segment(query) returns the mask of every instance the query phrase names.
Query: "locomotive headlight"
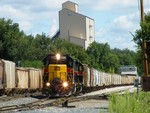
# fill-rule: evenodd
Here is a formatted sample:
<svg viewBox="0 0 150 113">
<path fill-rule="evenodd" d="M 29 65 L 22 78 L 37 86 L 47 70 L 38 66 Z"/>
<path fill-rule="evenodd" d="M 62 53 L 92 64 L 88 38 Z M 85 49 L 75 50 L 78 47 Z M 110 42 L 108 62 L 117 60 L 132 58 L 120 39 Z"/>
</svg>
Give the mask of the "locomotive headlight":
<svg viewBox="0 0 150 113">
<path fill-rule="evenodd" d="M 63 85 L 63 87 L 68 87 L 68 83 L 66 82 L 64 82 Z"/>
<path fill-rule="evenodd" d="M 50 85 L 49 81 L 48 83 L 47 81 L 46 86 L 49 87 Z"/>
<path fill-rule="evenodd" d="M 56 54 L 56 59 L 59 60 L 60 60 L 60 54 Z"/>
</svg>

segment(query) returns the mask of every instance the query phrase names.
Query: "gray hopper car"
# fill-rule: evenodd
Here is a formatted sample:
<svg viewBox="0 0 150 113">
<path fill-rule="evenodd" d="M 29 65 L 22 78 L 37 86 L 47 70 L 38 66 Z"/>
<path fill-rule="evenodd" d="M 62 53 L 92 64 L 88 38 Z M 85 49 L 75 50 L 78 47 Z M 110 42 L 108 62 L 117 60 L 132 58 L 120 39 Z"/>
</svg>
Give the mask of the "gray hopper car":
<svg viewBox="0 0 150 113">
<path fill-rule="evenodd" d="M 15 63 L 14 62 L 1 59 L 0 62 L 0 92 L 1 96 L 3 94 L 9 95 L 10 94 L 18 93 L 22 93 L 35 90 L 41 90 L 42 86 L 42 70 L 40 69 L 30 68 L 16 67 Z"/>
</svg>

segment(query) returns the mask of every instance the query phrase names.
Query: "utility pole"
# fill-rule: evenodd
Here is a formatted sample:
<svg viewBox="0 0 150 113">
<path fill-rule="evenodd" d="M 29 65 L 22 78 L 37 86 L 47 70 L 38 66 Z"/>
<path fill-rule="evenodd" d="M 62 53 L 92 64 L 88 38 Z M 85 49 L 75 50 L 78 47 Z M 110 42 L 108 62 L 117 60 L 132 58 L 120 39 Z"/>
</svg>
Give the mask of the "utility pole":
<svg viewBox="0 0 150 113">
<path fill-rule="evenodd" d="M 144 76 L 147 77 L 148 77 L 148 68 L 147 55 L 146 51 L 147 47 L 146 44 L 147 46 L 145 38 L 143 36 L 142 39 L 143 37 L 142 42 L 142 47 L 143 55 L 144 69 Z M 140 7 L 141 5 L 141 22 L 145 21 L 144 20 L 144 9 L 143 0 L 140 0 L 140 5 L 141 3 Z M 142 30 L 143 33 L 143 28 L 141 28 Z"/>
<path fill-rule="evenodd" d="M 142 78 L 142 87 L 143 91 L 150 91 L 150 77 L 148 77 L 148 66 L 147 55 L 146 51 L 147 47 L 146 47 L 147 45 L 144 35 L 142 38 L 142 46 L 143 56 L 144 70 L 144 76 Z M 141 24 L 144 20 L 144 9 L 143 0 L 140 0 L 141 8 Z M 142 33 L 143 35 L 143 29 L 141 25 Z"/>
</svg>

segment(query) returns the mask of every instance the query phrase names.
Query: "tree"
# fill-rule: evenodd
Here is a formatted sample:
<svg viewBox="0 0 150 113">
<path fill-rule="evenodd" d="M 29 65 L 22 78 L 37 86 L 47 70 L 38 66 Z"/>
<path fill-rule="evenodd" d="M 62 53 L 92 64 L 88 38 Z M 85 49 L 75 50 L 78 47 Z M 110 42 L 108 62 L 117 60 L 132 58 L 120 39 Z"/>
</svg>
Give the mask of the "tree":
<svg viewBox="0 0 150 113">
<path fill-rule="evenodd" d="M 111 52 L 110 46 L 106 43 L 104 44 L 96 42 L 94 42 L 88 47 L 87 51 L 87 55 L 88 54 L 91 60 L 90 61 L 90 62 L 92 66 L 93 67 L 100 70 L 107 72 L 113 73 L 116 72 L 114 73 L 118 72 L 119 63 L 119 59 L 118 56 Z"/>
<path fill-rule="evenodd" d="M 18 40 L 22 37 L 23 37 L 24 34 L 23 31 L 20 31 L 19 26 L 19 24 L 11 22 L 13 21 L 9 19 L 7 20 L 6 20 L 3 18 L 1 18 L 0 21 L 0 58 L 1 58 L 14 61 L 15 60 L 14 57 L 15 57 L 17 53 L 17 49 L 19 49 L 14 46 L 18 44 Z"/>
<path fill-rule="evenodd" d="M 46 50 L 49 46 L 48 47 L 46 43 L 48 43 L 50 42 L 46 40 L 44 44 L 42 45 L 44 38 L 40 39 L 42 40 L 39 39 L 39 43 L 38 44 L 38 39 L 33 37 L 32 35 L 27 35 L 22 31 L 20 31 L 19 26 L 19 24 L 15 23 L 10 19 L 6 20 L 3 18 L 1 18 L 0 21 L 0 58 L 13 61 L 17 63 L 16 64 L 18 64 L 18 62 L 20 62 L 19 64 L 22 64 L 21 66 L 25 66 L 23 64 L 28 64 L 29 64 L 28 66 L 33 66 L 31 64 L 33 64 L 33 63 L 28 63 L 29 62 L 34 62 L 34 63 L 34 65 L 37 60 L 42 61 L 41 58 L 42 57 L 45 55 L 43 51 L 45 51 L 45 48 L 43 48 L 43 45 L 47 46 Z M 37 61 L 37 63 L 41 65 L 41 63 L 38 63 Z M 44 35 L 40 36 L 43 37 L 44 37 Z M 43 56 L 41 55 L 39 54 L 43 54 Z M 41 50 L 38 49 L 41 48 Z M 25 63 L 24 62 L 28 61 Z"/>
<path fill-rule="evenodd" d="M 119 60 L 119 64 L 122 65 L 135 65 L 136 63 L 135 64 L 136 53 L 135 52 L 128 49 L 124 49 L 122 50 L 115 48 L 116 49 L 112 49 L 112 52 L 118 56 Z"/>
<path fill-rule="evenodd" d="M 142 52 L 142 44 L 143 38 L 146 42 L 147 46 L 146 51 L 148 58 L 148 64 L 150 64 L 150 13 L 149 11 L 146 15 L 145 13 L 145 17 L 144 21 L 140 23 L 141 27 L 140 29 L 136 30 L 135 35 L 133 35 L 133 39 L 135 43 L 136 43 L 139 50 L 138 51 L 139 56 L 140 55 L 137 61 L 136 61 L 138 65 L 139 62 L 140 61 L 138 60 L 143 61 Z M 140 72 L 144 72 L 143 67 L 142 69 L 140 65 L 141 70 L 140 71 Z M 140 63 L 143 65 L 143 62 Z"/>
<path fill-rule="evenodd" d="M 103 56 L 101 54 L 103 50 L 103 44 L 98 43 L 94 41 L 87 49 L 86 51 L 88 55 L 90 58 L 90 62 L 91 66 L 95 67 L 94 68 L 103 70 L 104 69 L 103 64 L 101 61 L 103 60 L 101 60 Z"/>
<path fill-rule="evenodd" d="M 119 59 L 117 55 L 112 53 L 108 53 L 110 54 L 107 56 L 105 56 L 105 60 L 103 66 L 104 64 L 105 70 L 106 72 L 113 73 L 119 73 L 118 69 L 120 65 L 119 63 Z"/>
<path fill-rule="evenodd" d="M 33 45 L 36 49 L 35 50 L 34 56 L 36 57 L 34 59 L 38 60 L 42 60 L 50 51 L 50 49 L 51 39 L 43 33 L 41 34 L 43 35 L 37 34 L 34 39 Z"/>
<path fill-rule="evenodd" d="M 50 45 L 50 53 L 55 53 L 59 52 L 57 53 L 67 54 L 71 56 L 76 59 L 77 59 L 82 63 L 89 64 L 89 58 L 87 54 L 84 49 L 80 46 L 77 45 L 73 43 L 68 42 L 60 38 L 53 40 L 52 41 Z"/>
</svg>

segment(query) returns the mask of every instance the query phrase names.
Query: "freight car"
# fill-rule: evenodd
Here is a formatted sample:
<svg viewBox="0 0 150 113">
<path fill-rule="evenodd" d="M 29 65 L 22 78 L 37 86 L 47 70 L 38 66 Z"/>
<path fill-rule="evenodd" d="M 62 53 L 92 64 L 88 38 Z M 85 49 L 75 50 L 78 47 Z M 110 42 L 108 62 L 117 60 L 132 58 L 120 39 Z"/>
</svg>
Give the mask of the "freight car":
<svg viewBox="0 0 150 113">
<path fill-rule="evenodd" d="M 132 75 L 122 75 L 124 76 L 117 74 L 113 74 L 107 73 L 97 70 L 93 68 L 90 68 L 86 66 L 84 66 L 84 70 L 83 74 L 84 72 L 83 79 L 84 90 L 86 93 L 87 89 L 88 91 L 91 90 L 95 90 L 104 88 L 109 87 L 117 86 L 128 85 L 133 85 L 135 79 L 139 78 L 138 76 Z"/>
<path fill-rule="evenodd" d="M 16 83 L 15 68 L 15 63 L 13 62 L 1 59 L 0 62 L 0 91 L 1 95 L 5 90 L 5 92 L 9 92 L 16 87 Z"/>
<path fill-rule="evenodd" d="M 43 74 L 41 69 L 29 68 L 20 67 L 16 67 L 16 78 L 17 78 L 16 82 L 16 86 L 15 90 L 16 89 L 21 92 L 22 91 L 28 91 L 31 92 L 29 91 L 39 90 L 39 92 L 42 88 L 42 78 Z"/>
<path fill-rule="evenodd" d="M 43 60 L 44 66 L 43 85 L 42 93 L 45 95 L 54 96 L 67 96 L 73 94 L 77 92 L 81 92 L 83 90 L 85 91 L 91 89 L 97 89 L 103 87 L 107 87 L 121 85 L 126 85 L 133 84 L 134 80 L 137 76 L 133 75 L 129 76 L 122 76 L 118 74 L 111 74 L 102 72 L 97 70 L 93 68 L 89 68 L 88 66 L 82 64 L 68 55 L 52 54 L 48 54 Z"/>
<path fill-rule="evenodd" d="M 0 95 L 4 94 L 8 95 L 16 93 L 23 93 L 37 90 L 41 90 L 42 86 L 42 70 L 40 69 L 29 68 L 17 67 L 16 66 L 14 62 L 1 59 L 0 60 Z"/>
</svg>

